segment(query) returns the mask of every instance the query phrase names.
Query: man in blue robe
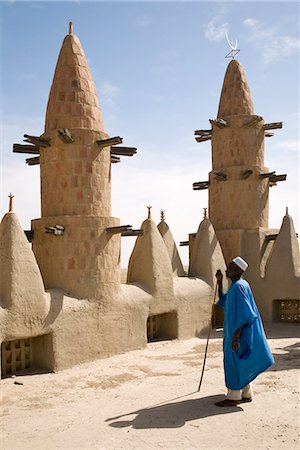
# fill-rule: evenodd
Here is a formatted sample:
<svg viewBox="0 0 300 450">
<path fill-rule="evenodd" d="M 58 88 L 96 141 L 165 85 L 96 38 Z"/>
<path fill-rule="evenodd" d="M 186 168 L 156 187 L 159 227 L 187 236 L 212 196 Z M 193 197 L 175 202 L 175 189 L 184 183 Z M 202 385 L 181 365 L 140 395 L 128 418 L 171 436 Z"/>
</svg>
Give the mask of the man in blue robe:
<svg viewBox="0 0 300 450">
<path fill-rule="evenodd" d="M 223 276 L 220 270 L 217 271 L 216 276 L 218 285 L 219 299 L 218 305 L 224 308 L 224 321 L 223 328 L 224 332 L 223 343 L 225 383 L 228 390 L 227 399 L 216 403 L 217 406 L 225 407 L 238 405 L 239 403 L 252 401 L 252 393 L 250 382 L 274 363 L 274 359 L 270 351 L 265 335 L 261 319 L 250 287 L 247 281 L 241 279 L 243 272 L 247 269 L 248 265 L 241 257 L 235 257 L 228 265 L 226 271 L 226 277 L 230 279 L 232 283 L 227 293 L 223 293 L 222 282 Z"/>
</svg>

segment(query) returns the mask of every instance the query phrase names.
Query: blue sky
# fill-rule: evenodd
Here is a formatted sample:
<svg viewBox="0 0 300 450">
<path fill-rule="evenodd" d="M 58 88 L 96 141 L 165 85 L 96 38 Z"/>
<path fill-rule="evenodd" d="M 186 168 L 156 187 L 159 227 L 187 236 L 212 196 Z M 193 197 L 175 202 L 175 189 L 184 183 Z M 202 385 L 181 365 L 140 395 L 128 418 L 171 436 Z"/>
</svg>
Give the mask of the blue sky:
<svg viewBox="0 0 300 450">
<path fill-rule="evenodd" d="M 24 133 L 39 135 L 43 132 L 46 106 L 57 57 L 70 20 L 74 22 L 74 34 L 78 35 L 86 54 L 97 89 L 103 115 L 105 130 L 112 136 L 121 135 L 125 145 L 138 147 L 138 154 L 132 158 L 123 158 L 121 164 L 113 165 L 113 182 L 112 203 L 113 215 L 121 218 L 121 222 L 138 227 L 147 214 L 146 205 L 151 204 L 153 218 L 159 223 L 159 210 L 163 208 L 176 241 L 186 240 L 189 232 L 195 232 L 202 217 L 202 210 L 207 204 L 207 191 L 192 191 L 192 182 L 207 180 L 211 165 L 210 143 L 196 144 L 193 135 L 194 129 L 209 128 L 209 119 L 216 117 L 224 74 L 229 60 L 224 57 L 229 50 L 224 34 L 226 29 L 232 37 L 237 37 L 240 50 L 238 58 L 243 65 L 252 95 L 256 114 L 262 115 L 266 122 L 283 121 L 284 127 L 265 143 L 265 165 L 278 173 L 288 173 L 287 180 L 270 189 L 270 227 L 279 228 L 287 205 L 298 230 L 299 174 L 299 4 L 295 2 L 125 2 L 9 2 L 0 2 L 1 23 L 1 215 L 7 211 L 9 191 L 15 194 L 15 209 L 24 228 L 30 229 L 30 219 L 40 217 L 39 188 L 39 166 L 26 167 L 25 156 L 12 153 L 13 143 L 22 142 Z M 134 239 L 125 237 L 122 241 L 122 266 L 126 264 Z M 185 265 L 187 262 L 187 247 L 180 250 Z"/>
</svg>

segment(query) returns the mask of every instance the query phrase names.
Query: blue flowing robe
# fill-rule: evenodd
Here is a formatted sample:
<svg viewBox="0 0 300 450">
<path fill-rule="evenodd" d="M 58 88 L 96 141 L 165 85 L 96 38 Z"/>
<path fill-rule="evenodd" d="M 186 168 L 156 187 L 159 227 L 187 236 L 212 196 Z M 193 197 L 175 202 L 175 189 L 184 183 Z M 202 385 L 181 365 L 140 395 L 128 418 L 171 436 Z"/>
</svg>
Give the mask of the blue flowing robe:
<svg viewBox="0 0 300 450">
<path fill-rule="evenodd" d="M 255 303 L 251 289 L 247 281 L 241 279 L 232 283 L 226 294 L 221 295 L 218 305 L 224 308 L 224 323 L 223 327 L 224 331 L 223 343 L 225 382 L 227 388 L 234 390 L 239 390 L 243 388 L 274 363 L 274 359 L 271 353 L 268 345 L 259 313 Z M 231 348 L 231 344 L 235 331 L 244 326 L 239 340 L 240 346 L 235 352 Z"/>
</svg>

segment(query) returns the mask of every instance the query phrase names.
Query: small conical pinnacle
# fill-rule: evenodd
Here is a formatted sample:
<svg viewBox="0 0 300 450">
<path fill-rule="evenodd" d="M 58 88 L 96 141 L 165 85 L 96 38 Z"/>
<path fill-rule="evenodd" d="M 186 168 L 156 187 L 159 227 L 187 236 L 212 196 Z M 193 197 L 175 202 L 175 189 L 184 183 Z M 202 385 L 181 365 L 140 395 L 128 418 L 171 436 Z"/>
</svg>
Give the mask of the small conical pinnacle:
<svg viewBox="0 0 300 450">
<path fill-rule="evenodd" d="M 9 201 L 9 212 L 12 212 L 13 210 L 13 199 L 14 197 L 11 192 L 9 196 L 8 195 Z"/>
<path fill-rule="evenodd" d="M 70 20 L 69 25 L 69 34 L 73 34 L 73 24 Z"/>
<path fill-rule="evenodd" d="M 286 215 L 288 215 L 288 207 L 286 207 Z"/>
<path fill-rule="evenodd" d="M 148 210 L 148 217 L 146 218 L 150 219 L 151 217 L 151 210 L 152 206 L 147 206 Z"/>
<path fill-rule="evenodd" d="M 209 208 L 205 207 L 207 208 L 203 208 L 203 219 L 207 219 L 207 209 Z"/>
<path fill-rule="evenodd" d="M 166 211 L 162 210 L 160 212 L 160 219 L 161 221 L 165 221 L 165 212 Z"/>
</svg>

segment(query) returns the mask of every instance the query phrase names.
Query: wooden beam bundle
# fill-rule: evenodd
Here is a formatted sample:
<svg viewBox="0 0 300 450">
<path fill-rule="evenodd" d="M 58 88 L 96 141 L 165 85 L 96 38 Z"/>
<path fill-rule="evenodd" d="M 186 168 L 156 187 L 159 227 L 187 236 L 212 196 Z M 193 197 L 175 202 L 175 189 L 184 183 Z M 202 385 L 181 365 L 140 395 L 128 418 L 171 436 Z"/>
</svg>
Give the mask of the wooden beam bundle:
<svg viewBox="0 0 300 450">
<path fill-rule="evenodd" d="M 259 178 L 263 179 L 264 178 L 269 178 L 269 180 L 270 186 L 274 186 L 276 185 L 278 181 L 285 181 L 287 177 L 287 174 L 276 175 L 276 173 L 274 170 L 273 172 L 261 174 L 260 173 Z"/>
<path fill-rule="evenodd" d="M 204 135 L 200 137 L 196 137 L 195 140 L 200 143 L 201 142 L 202 142 L 206 141 L 211 140 L 212 136 L 210 135 L 204 136 Z"/>
<path fill-rule="evenodd" d="M 39 157 L 27 158 L 26 160 L 26 164 L 30 165 L 28 166 L 36 165 L 40 164 L 40 157 L 38 156 Z"/>
<path fill-rule="evenodd" d="M 14 144 L 13 145 L 13 152 L 17 153 L 30 154 L 39 154 L 39 147 L 38 147 L 34 145 L 15 144 Z"/>
<path fill-rule="evenodd" d="M 189 241 L 180 241 L 180 244 L 178 245 L 183 246 L 189 246 Z"/>
<path fill-rule="evenodd" d="M 51 140 L 35 136 L 24 134 L 24 137 L 27 139 L 24 139 L 24 142 L 28 142 L 33 144 L 39 147 L 47 147 L 51 146 Z"/>
<path fill-rule="evenodd" d="M 218 172 L 214 173 L 214 179 L 216 179 L 218 181 L 226 181 L 227 179 L 227 175 L 225 173 L 221 172 Z"/>
<path fill-rule="evenodd" d="M 128 156 L 132 156 L 137 153 L 137 149 L 133 147 L 117 147 L 113 146 L 110 151 L 112 156 L 113 155 Z"/>
<path fill-rule="evenodd" d="M 110 157 L 111 163 L 117 163 L 121 162 L 121 161 L 120 157 L 114 156 L 116 155 L 111 155 Z"/>
<path fill-rule="evenodd" d="M 245 171 L 241 174 L 241 179 L 246 179 L 253 174 L 253 170 L 250 169 Z"/>
<path fill-rule="evenodd" d="M 282 122 L 276 122 L 274 123 L 264 124 L 263 127 L 264 130 L 267 130 L 278 129 L 282 128 L 283 125 Z"/>
<path fill-rule="evenodd" d="M 267 173 L 263 173 L 259 175 L 259 178 L 270 178 L 270 177 L 275 175 L 276 173 L 276 171 L 272 171 L 274 172 Z"/>
<path fill-rule="evenodd" d="M 276 239 L 278 235 L 278 232 L 277 234 L 273 234 L 267 235 L 265 237 L 265 241 L 268 242 L 269 242 Z"/>
<path fill-rule="evenodd" d="M 215 120 L 210 119 L 209 121 L 211 124 L 211 125 L 215 124 L 216 125 L 220 128 L 223 128 L 228 126 L 227 122 L 224 119 L 220 118 Z"/>
<path fill-rule="evenodd" d="M 143 235 L 143 230 L 141 229 L 134 229 L 136 230 L 131 230 L 122 232 L 121 235 L 122 237 L 131 236 L 138 236 Z"/>
<path fill-rule="evenodd" d="M 118 234 L 129 231 L 132 231 L 132 225 L 121 225 L 123 226 L 110 227 L 106 228 L 107 233 L 112 234 Z"/>
<path fill-rule="evenodd" d="M 63 129 L 58 130 L 58 135 L 59 137 L 64 143 L 69 144 L 74 142 L 74 138 L 73 138 L 71 133 L 67 128 L 63 128 Z"/>
<path fill-rule="evenodd" d="M 121 137 L 117 136 L 116 137 L 108 138 L 109 139 L 98 140 L 96 141 L 99 148 L 100 146 L 101 150 L 103 148 L 109 146 L 115 145 L 122 144 L 123 140 Z"/>
<path fill-rule="evenodd" d="M 194 133 L 195 136 L 200 136 L 211 135 L 212 133 L 212 129 L 207 129 L 209 130 L 195 130 Z"/>
<path fill-rule="evenodd" d="M 194 182 L 193 185 L 193 190 L 201 190 L 208 189 L 209 187 L 210 182 L 208 181 L 203 181 L 201 182 Z"/>
<path fill-rule="evenodd" d="M 276 175 L 276 174 L 274 175 L 269 178 L 270 183 L 276 184 L 279 181 L 286 181 L 287 175 L 287 174 Z"/>
</svg>

